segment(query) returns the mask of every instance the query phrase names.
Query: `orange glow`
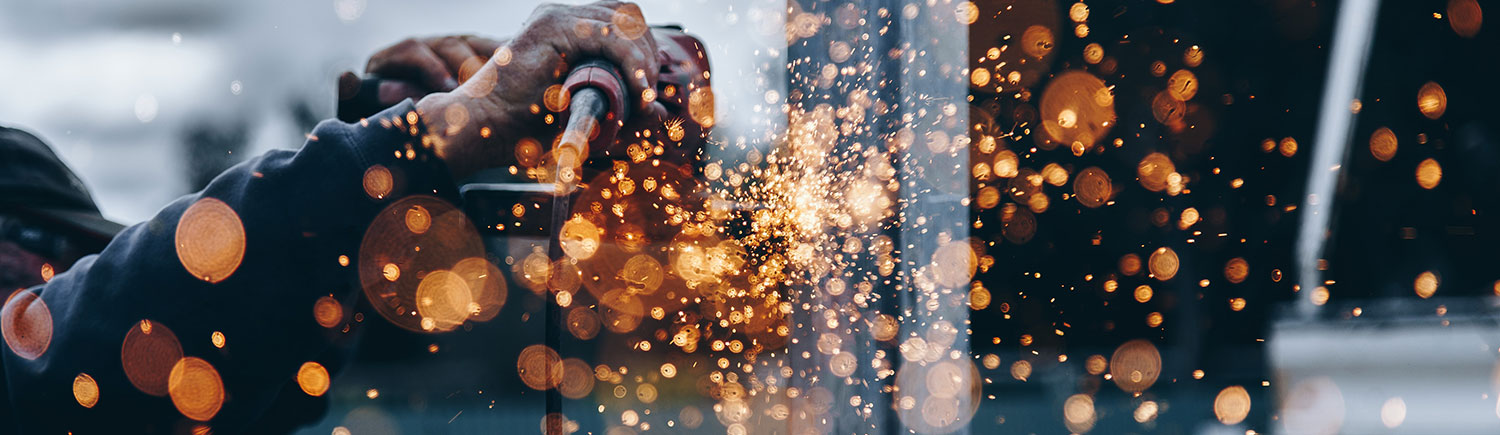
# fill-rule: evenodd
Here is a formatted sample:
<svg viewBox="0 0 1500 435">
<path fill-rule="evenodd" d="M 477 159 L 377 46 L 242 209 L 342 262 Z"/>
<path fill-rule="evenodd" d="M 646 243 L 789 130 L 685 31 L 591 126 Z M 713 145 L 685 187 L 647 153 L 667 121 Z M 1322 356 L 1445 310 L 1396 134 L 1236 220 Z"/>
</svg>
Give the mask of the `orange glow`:
<svg viewBox="0 0 1500 435">
<path fill-rule="evenodd" d="M 1425 189 L 1433 189 L 1440 183 L 1443 175 L 1441 166 L 1435 159 L 1429 158 L 1419 163 L 1416 173 L 1416 180 L 1419 186 Z"/>
<path fill-rule="evenodd" d="M 1136 288 L 1133 294 L 1136 301 L 1142 303 L 1150 301 L 1153 296 L 1153 290 L 1150 286 L 1142 285 Z"/>
<path fill-rule="evenodd" d="M 507 46 L 502 46 L 496 49 L 496 50 L 491 58 L 493 62 L 502 67 L 507 65 L 513 60 L 513 51 Z"/>
<path fill-rule="evenodd" d="M 1424 299 L 1432 297 L 1438 289 L 1440 281 L 1436 274 L 1431 271 L 1424 271 L 1414 280 L 1414 289 L 1416 294 L 1420 297 Z"/>
<path fill-rule="evenodd" d="M 969 304 L 972 309 L 977 310 L 982 310 L 988 307 L 992 300 L 992 295 L 983 285 L 976 281 L 971 287 L 969 298 Z"/>
<path fill-rule="evenodd" d="M 530 138 L 523 138 L 516 144 L 514 152 L 518 163 L 524 167 L 535 167 L 541 160 L 542 151 L 541 144 L 534 139 Z"/>
<path fill-rule="evenodd" d="M 1170 248 L 1163 247 L 1153 251 L 1148 262 L 1148 266 L 1152 275 L 1157 279 L 1161 281 L 1166 281 L 1172 279 L 1176 274 L 1178 270 L 1180 261 L 1175 251 Z"/>
<path fill-rule="evenodd" d="M 555 84 L 545 89 L 543 96 L 543 102 L 547 109 L 553 112 L 562 112 L 568 109 L 570 104 L 571 94 L 559 84 Z"/>
<path fill-rule="evenodd" d="M 415 295 L 416 307 L 424 329 L 430 324 L 433 330 L 444 331 L 451 330 L 462 323 L 474 311 L 471 307 L 474 303 L 470 289 L 463 278 L 449 271 L 441 270 L 431 272 L 421 281 Z"/>
<path fill-rule="evenodd" d="M 1010 374 L 1015 380 L 1026 381 L 1032 373 L 1032 366 L 1027 360 L 1017 360 L 1010 366 Z"/>
<path fill-rule="evenodd" d="M 955 17 L 960 24 L 970 25 L 976 22 L 979 17 L 979 9 L 972 1 L 966 1 L 959 3 L 955 10 Z"/>
<path fill-rule="evenodd" d="M 581 399 L 587 396 L 593 389 L 595 382 L 592 368 L 585 362 L 576 358 L 570 358 L 562 361 L 562 378 L 557 388 L 562 396 L 571 399 Z"/>
<path fill-rule="evenodd" d="M 626 39 L 635 40 L 640 38 L 646 34 L 649 29 L 645 21 L 641 11 L 637 5 L 629 3 L 625 3 L 615 10 L 611 17 L 611 22 L 619 32 L 620 36 Z"/>
<path fill-rule="evenodd" d="M 53 321 L 50 311 L 44 301 L 35 293 L 24 290 L 18 290 L 9 297 L 0 311 L 0 334 L 13 353 L 24 359 L 33 360 L 43 355 L 48 348 L 53 334 Z"/>
<path fill-rule="evenodd" d="M 1055 37 L 1051 29 L 1045 26 L 1039 25 L 1032 25 L 1025 30 L 1021 38 L 1021 47 L 1025 53 L 1037 59 L 1041 59 L 1047 56 L 1055 46 Z"/>
<path fill-rule="evenodd" d="M 1465 38 L 1474 38 L 1480 31 L 1483 19 L 1482 9 L 1476 0 L 1449 0 L 1446 10 L 1449 23 L 1456 34 Z"/>
<path fill-rule="evenodd" d="M 1158 312 L 1153 312 L 1148 314 L 1146 322 L 1148 326 L 1155 328 L 1160 326 L 1163 322 L 1164 318 L 1162 314 Z"/>
<path fill-rule="evenodd" d="M 579 339 L 586 340 L 594 338 L 598 333 L 601 327 L 600 318 L 591 308 L 579 306 L 569 310 L 566 321 L 569 332 Z"/>
<path fill-rule="evenodd" d="M 311 396 L 321 396 L 327 392 L 331 384 L 329 372 L 320 364 L 316 362 L 306 362 L 300 366 L 296 376 L 297 382 L 302 391 Z"/>
<path fill-rule="evenodd" d="M 496 316 L 507 301 L 508 291 L 505 278 L 501 274 L 499 268 L 482 257 L 470 257 L 459 261 L 450 271 L 464 280 L 471 295 L 472 304 L 468 307 L 470 318 L 476 321 L 489 321 Z"/>
<path fill-rule="evenodd" d="M 1369 141 L 1369 146 L 1371 154 L 1378 160 L 1383 162 L 1391 160 L 1396 154 L 1398 147 L 1398 141 L 1396 136 L 1388 127 L 1381 127 L 1372 134 Z"/>
<path fill-rule="evenodd" d="M 1427 82 L 1419 89 L 1418 96 L 1418 107 L 1420 111 L 1425 117 L 1435 120 L 1441 117 L 1446 110 L 1447 100 L 1445 91 L 1441 86 L 1434 82 Z"/>
<path fill-rule="evenodd" d="M 391 172 L 385 167 L 381 165 L 373 165 L 365 171 L 362 182 L 364 190 L 368 196 L 374 199 L 384 199 L 389 195 L 393 188 L 394 182 Z"/>
<path fill-rule="evenodd" d="M 1074 190 L 1076 199 L 1086 207 L 1095 208 L 1102 206 L 1109 200 L 1112 194 L 1112 183 L 1107 173 L 1096 167 L 1089 167 L 1079 172 L 1074 180 Z"/>
<path fill-rule="evenodd" d="M 988 68 L 975 68 L 971 73 L 970 79 L 973 86 L 983 87 L 988 85 L 991 79 L 991 72 Z"/>
<path fill-rule="evenodd" d="M 1145 390 L 1155 383 L 1160 373 L 1162 361 L 1159 353 L 1154 345 L 1145 340 L 1137 339 L 1122 344 L 1115 352 L 1110 361 L 1110 369 L 1111 379 L 1123 390 L 1130 393 L 1139 393 Z"/>
<path fill-rule="evenodd" d="M 95 406 L 99 399 L 99 390 L 96 381 L 89 375 L 85 373 L 81 373 L 75 377 L 72 388 L 75 399 L 82 406 L 86 408 L 91 408 Z"/>
<path fill-rule="evenodd" d="M 1092 429 L 1096 421 L 1096 417 L 1094 403 L 1091 396 L 1083 394 L 1075 394 L 1066 400 L 1063 407 L 1064 421 L 1067 428 L 1074 433 L 1085 433 Z"/>
<path fill-rule="evenodd" d="M 367 228 L 361 243 L 357 261 L 360 282 L 375 311 L 393 324 L 412 331 L 427 332 L 448 330 L 476 312 L 471 291 L 451 292 L 452 287 L 468 288 L 468 281 L 449 272 L 437 274 L 439 279 L 430 277 L 436 272 L 450 270 L 464 259 L 483 256 L 483 247 L 475 227 L 462 212 L 446 201 L 431 196 L 415 195 L 404 197 L 384 208 Z M 470 278 L 486 275 L 475 270 Z M 424 283 L 430 287 L 419 292 Z"/>
<path fill-rule="evenodd" d="M 1176 174 L 1175 166 L 1167 156 L 1161 153 L 1152 153 L 1142 159 L 1138 166 L 1138 176 L 1142 186 L 1154 192 L 1160 192 L 1168 187 L 1169 175 Z"/>
<path fill-rule="evenodd" d="M 1140 257 L 1136 254 L 1133 253 L 1124 255 L 1119 262 L 1119 268 L 1122 273 L 1127 276 L 1133 276 L 1140 272 L 1141 266 Z"/>
<path fill-rule="evenodd" d="M 620 279 L 626 283 L 632 291 L 644 294 L 653 294 L 661 285 L 664 278 L 664 270 L 660 263 L 653 257 L 639 253 L 628 260 L 620 272 Z"/>
<path fill-rule="evenodd" d="M 223 384 L 217 371 L 207 361 L 194 357 L 186 357 L 179 360 L 171 369 L 167 385 L 170 396 L 174 405 L 184 416 L 197 421 L 207 421 L 213 418 L 222 407 L 225 396 Z"/>
<path fill-rule="evenodd" d="M 644 306 L 640 298 L 628 292 L 624 289 L 616 289 L 605 293 L 600 297 L 602 324 L 610 331 L 623 334 L 633 331 L 640 325 L 645 313 Z"/>
<path fill-rule="evenodd" d="M 121 353 L 122 366 L 131 384 L 144 393 L 155 396 L 165 396 L 169 393 L 168 380 L 174 365 L 183 357 L 182 348 L 172 331 L 162 324 L 148 320 L 142 320 L 131 327 L 127 333 L 123 342 Z"/>
<path fill-rule="evenodd" d="M 323 296 L 316 301 L 313 308 L 313 312 L 314 318 L 319 325 L 329 329 L 335 327 L 343 320 L 343 309 L 341 303 L 330 296 Z"/>
<path fill-rule="evenodd" d="M 382 268 L 382 276 L 388 281 L 394 282 L 398 280 L 401 274 L 399 266 L 393 263 L 387 263 Z"/>
<path fill-rule="evenodd" d="M 175 234 L 175 244 L 178 258 L 186 270 L 195 277 L 211 283 L 217 283 L 229 277 L 239 266 L 244 256 L 246 239 L 245 230 L 236 212 L 225 203 L 217 199 L 205 197 L 192 204 L 180 217 Z"/>
<path fill-rule="evenodd" d="M 1108 361 L 1101 355 L 1092 355 L 1086 359 L 1085 366 L 1088 373 L 1092 375 L 1099 375 L 1104 373 L 1108 366 Z"/>
<path fill-rule="evenodd" d="M 1198 81 L 1193 73 L 1185 69 L 1174 72 L 1169 78 L 1167 85 L 1167 90 L 1172 97 L 1179 101 L 1189 101 L 1198 93 Z"/>
<path fill-rule="evenodd" d="M 1102 46 L 1097 43 L 1089 43 L 1084 49 L 1084 60 L 1090 64 L 1097 64 L 1103 59 L 1104 53 Z"/>
<path fill-rule="evenodd" d="M 895 338 L 899 331 L 899 322 L 893 317 L 887 314 L 880 314 L 875 318 L 874 325 L 871 329 L 873 337 L 879 341 L 889 341 Z"/>
<path fill-rule="evenodd" d="M 712 127 L 715 123 L 715 112 L 714 95 L 709 87 L 703 86 L 693 90 L 689 95 L 688 109 L 693 120 L 705 128 Z"/>
<path fill-rule="evenodd" d="M 1243 282 L 1248 275 L 1249 269 L 1248 262 L 1242 258 L 1237 257 L 1228 261 L 1224 268 L 1224 274 L 1227 280 L 1236 284 Z"/>
<path fill-rule="evenodd" d="M 1115 122 L 1114 99 L 1113 91 L 1106 86 L 1102 80 L 1087 72 L 1072 71 L 1060 75 L 1052 80 L 1044 91 L 1040 107 L 1041 122 L 1045 135 L 1038 135 L 1039 144 L 1047 150 L 1059 144 L 1086 150 L 1105 137 Z"/>
<path fill-rule="evenodd" d="M 575 215 L 572 219 L 566 221 L 562 227 L 559 237 L 559 242 L 564 252 L 570 257 L 577 260 L 586 260 L 592 257 L 599 248 L 600 238 L 604 231 L 592 222 Z"/>
<path fill-rule="evenodd" d="M 1213 406 L 1216 417 L 1225 425 L 1233 425 L 1238 424 L 1246 418 L 1251 408 L 1251 399 L 1247 391 L 1241 386 L 1236 385 L 1225 388 L 1218 393 Z"/>
<path fill-rule="evenodd" d="M 432 216 L 428 209 L 420 205 L 414 205 L 405 212 L 405 223 L 408 230 L 416 234 L 422 234 L 428 231 L 432 224 Z"/>
<path fill-rule="evenodd" d="M 556 351 L 544 345 L 530 345 L 520 353 L 517 360 L 518 373 L 522 381 L 529 387 L 535 390 L 545 390 L 556 387 L 563 381 L 564 365 Z"/>
</svg>

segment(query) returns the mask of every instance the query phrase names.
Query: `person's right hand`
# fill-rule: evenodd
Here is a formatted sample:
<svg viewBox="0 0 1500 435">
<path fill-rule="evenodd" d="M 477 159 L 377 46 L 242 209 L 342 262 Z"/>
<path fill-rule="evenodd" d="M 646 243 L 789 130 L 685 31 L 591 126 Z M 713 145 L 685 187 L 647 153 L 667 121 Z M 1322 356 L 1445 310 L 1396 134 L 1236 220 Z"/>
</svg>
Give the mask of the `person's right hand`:
<svg viewBox="0 0 1500 435">
<path fill-rule="evenodd" d="M 435 153 L 446 162 L 457 181 L 481 169 L 500 166 L 515 160 L 515 144 L 528 137 L 545 146 L 552 143 L 562 122 L 554 117 L 549 126 L 545 118 L 552 112 L 543 96 L 549 87 L 561 84 L 572 65 L 589 58 L 602 58 L 618 66 L 627 87 L 633 109 L 632 118 L 665 116 L 665 108 L 659 103 L 642 98 L 644 90 L 652 89 L 646 96 L 653 96 L 659 68 L 655 41 L 638 7 L 631 3 L 606 1 L 580 6 L 543 5 L 535 10 L 523 29 L 516 37 L 497 49 L 476 73 L 452 92 L 431 94 L 417 103 L 418 110 L 431 135 Z"/>
</svg>

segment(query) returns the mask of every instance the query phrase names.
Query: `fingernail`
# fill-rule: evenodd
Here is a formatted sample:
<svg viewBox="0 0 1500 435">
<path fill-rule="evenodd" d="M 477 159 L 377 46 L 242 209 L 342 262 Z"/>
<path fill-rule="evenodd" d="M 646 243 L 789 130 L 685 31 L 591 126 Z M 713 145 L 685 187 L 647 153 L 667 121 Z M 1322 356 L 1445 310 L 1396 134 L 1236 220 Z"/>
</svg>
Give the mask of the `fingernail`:
<svg viewBox="0 0 1500 435">
<path fill-rule="evenodd" d="M 444 80 L 445 91 L 450 91 L 455 89 L 460 85 L 453 77 L 449 77 Z"/>
</svg>

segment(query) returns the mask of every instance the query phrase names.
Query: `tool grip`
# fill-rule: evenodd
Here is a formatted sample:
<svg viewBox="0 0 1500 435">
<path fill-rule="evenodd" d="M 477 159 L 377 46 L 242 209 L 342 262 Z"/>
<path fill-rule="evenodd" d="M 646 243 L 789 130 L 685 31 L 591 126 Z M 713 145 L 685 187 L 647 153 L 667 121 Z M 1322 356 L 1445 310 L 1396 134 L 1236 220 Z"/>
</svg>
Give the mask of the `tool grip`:
<svg viewBox="0 0 1500 435">
<path fill-rule="evenodd" d="M 570 134 L 581 134 L 589 139 L 588 150 L 602 150 L 611 145 L 623 121 L 629 118 L 630 110 L 624 84 L 618 69 L 607 61 L 594 59 L 583 62 L 574 67 L 565 80 L 563 86 L 573 97 L 573 102 L 563 116 L 569 118 L 580 115 L 593 117 L 597 122 L 597 131 L 564 132 L 564 137 Z M 593 96 L 581 98 L 586 90 L 596 90 L 602 106 L 591 104 Z M 568 126 L 580 125 L 569 122 Z"/>
</svg>

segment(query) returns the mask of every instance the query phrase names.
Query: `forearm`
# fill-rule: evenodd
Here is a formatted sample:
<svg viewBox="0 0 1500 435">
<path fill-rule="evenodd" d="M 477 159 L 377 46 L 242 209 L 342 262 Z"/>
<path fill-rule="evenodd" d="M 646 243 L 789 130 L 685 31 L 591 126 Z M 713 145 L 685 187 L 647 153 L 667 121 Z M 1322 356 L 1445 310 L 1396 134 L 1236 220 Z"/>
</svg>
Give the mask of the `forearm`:
<svg viewBox="0 0 1500 435">
<path fill-rule="evenodd" d="M 273 152 L 224 172 L 201 192 L 177 199 L 148 221 L 126 229 L 99 255 L 87 258 L 32 291 L 40 300 L 10 318 L 48 320 L 30 332 L 45 328 L 50 335 L 41 352 L 1 351 L 11 411 L 26 432 L 99 431 L 111 432 L 172 431 L 183 419 L 169 398 L 154 395 L 166 389 L 140 388 L 121 365 L 133 365 L 126 333 L 146 322 L 174 333 L 184 356 L 199 358 L 211 365 L 222 379 L 226 401 L 210 423 L 216 428 L 242 427 L 270 404 L 281 386 L 342 336 L 347 315 L 327 329 L 314 318 L 314 303 L 328 295 L 349 306 L 360 293 L 357 274 L 360 243 L 365 228 L 382 208 L 403 196 L 418 193 L 456 199 L 450 173 L 423 146 L 414 105 L 404 102 L 361 124 L 323 123 L 298 152 Z M 80 373 L 89 375 L 98 386 L 98 403 L 87 409 L 74 398 L 72 386 Z M 217 343 L 211 339 L 217 331 L 225 339 Z M 47 422 L 27 417 L 49 415 Z"/>
</svg>

